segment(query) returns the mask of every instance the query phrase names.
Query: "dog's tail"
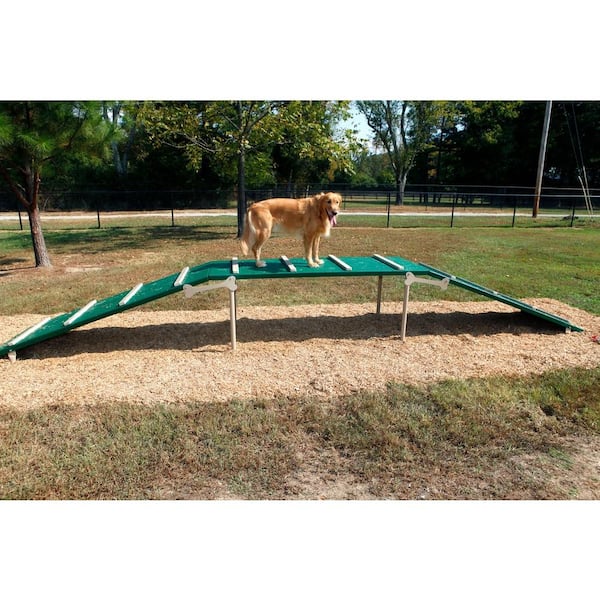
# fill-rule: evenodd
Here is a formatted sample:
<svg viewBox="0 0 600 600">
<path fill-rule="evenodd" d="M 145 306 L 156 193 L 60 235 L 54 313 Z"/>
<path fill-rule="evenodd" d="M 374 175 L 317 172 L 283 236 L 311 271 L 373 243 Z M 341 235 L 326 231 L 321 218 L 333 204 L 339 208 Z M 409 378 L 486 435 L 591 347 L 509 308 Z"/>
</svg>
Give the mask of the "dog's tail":
<svg viewBox="0 0 600 600">
<path fill-rule="evenodd" d="M 251 242 L 251 235 L 255 232 L 251 220 L 251 212 L 252 211 L 248 210 L 245 217 L 243 231 L 242 235 L 240 239 L 240 243 L 243 255 L 247 256 L 249 251 L 249 247 Z"/>
</svg>

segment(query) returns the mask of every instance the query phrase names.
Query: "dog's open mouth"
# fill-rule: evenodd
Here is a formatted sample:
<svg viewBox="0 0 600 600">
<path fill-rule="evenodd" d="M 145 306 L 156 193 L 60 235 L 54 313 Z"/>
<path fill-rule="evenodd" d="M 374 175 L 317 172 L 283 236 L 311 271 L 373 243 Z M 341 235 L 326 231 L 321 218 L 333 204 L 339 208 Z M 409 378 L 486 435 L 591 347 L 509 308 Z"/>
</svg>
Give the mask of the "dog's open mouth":
<svg viewBox="0 0 600 600">
<path fill-rule="evenodd" d="M 331 226 L 336 226 L 337 222 L 337 213 L 327 211 L 328 213 L 328 215 Z"/>
</svg>

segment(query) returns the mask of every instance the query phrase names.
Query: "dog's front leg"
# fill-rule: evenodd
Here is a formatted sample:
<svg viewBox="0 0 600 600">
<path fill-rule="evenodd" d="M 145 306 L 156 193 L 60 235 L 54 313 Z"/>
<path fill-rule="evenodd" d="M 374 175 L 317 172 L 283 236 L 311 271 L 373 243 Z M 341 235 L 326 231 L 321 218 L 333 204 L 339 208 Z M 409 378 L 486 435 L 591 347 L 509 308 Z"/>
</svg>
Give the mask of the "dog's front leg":
<svg viewBox="0 0 600 600">
<path fill-rule="evenodd" d="M 313 238 L 309 236 L 304 236 L 304 240 L 305 256 L 307 263 L 309 267 L 314 268 L 319 266 L 319 264 L 313 260 L 314 242 Z"/>
<path fill-rule="evenodd" d="M 320 235 L 318 235 L 314 238 L 313 243 L 313 248 L 312 255 L 313 259 L 317 266 L 320 265 L 325 264 L 323 260 L 319 258 Z"/>
<path fill-rule="evenodd" d="M 314 237 L 310 236 L 305 236 L 304 238 L 305 256 L 309 267 L 314 268 L 318 267 L 324 262 L 319 259 L 318 254 L 319 240 L 319 236 Z"/>
</svg>

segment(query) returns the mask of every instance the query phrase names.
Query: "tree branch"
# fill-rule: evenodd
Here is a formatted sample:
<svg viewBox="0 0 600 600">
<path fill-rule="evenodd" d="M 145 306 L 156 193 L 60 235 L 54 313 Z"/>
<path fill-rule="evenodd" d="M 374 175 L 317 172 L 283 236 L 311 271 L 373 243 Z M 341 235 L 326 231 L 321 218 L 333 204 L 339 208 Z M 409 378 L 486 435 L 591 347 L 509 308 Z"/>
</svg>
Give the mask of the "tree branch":
<svg viewBox="0 0 600 600">
<path fill-rule="evenodd" d="M 27 200 L 22 192 L 12 178 L 6 168 L 0 165 L 0 173 L 13 192 L 24 207 L 29 211 L 31 207 L 30 203 Z"/>
</svg>

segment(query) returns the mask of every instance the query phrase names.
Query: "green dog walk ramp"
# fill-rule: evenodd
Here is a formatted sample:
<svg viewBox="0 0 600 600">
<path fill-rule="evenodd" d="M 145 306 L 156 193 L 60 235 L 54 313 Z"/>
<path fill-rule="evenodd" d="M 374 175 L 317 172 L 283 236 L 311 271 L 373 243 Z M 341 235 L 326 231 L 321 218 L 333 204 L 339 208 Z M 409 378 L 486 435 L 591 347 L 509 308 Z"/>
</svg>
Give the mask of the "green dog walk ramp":
<svg viewBox="0 0 600 600">
<path fill-rule="evenodd" d="M 404 278 L 405 290 L 402 329 L 402 340 L 405 335 L 409 286 L 415 283 L 427 283 L 444 289 L 451 284 L 509 305 L 524 312 L 559 326 L 567 331 L 583 331 L 581 328 L 558 316 L 545 312 L 519 300 L 431 267 L 422 263 L 416 263 L 401 257 L 386 257 L 375 254 L 367 257 L 337 257 L 330 254 L 319 268 L 309 268 L 304 258 L 290 259 L 284 256 L 277 259 L 267 259 L 265 268 L 257 268 L 253 260 L 238 260 L 235 256 L 232 260 L 212 261 L 192 267 L 185 267 L 182 271 L 148 283 L 139 283 L 130 289 L 101 300 L 92 300 L 85 305 L 70 312 L 45 318 L 0 346 L 0 356 L 8 355 L 13 360 L 16 356 L 16 352 L 30 346 L 61 335 L 90 323 L 159 299 L 173 293 L 184 292 L 187 298 L 197 293 L 223 287 L 230 290 L 232 331 L 232 345 L 235 349 L 235 302 L 236 280 L 276 278 L 377 276 L 379 280 L 377 313 L 381 302 L 381 284 L 383 276 L 399 276 Z M 203 285 L 210 281 L 221 282 L 213 285 Z"/>
<path fill-rule="evenodd" d="M 563 328 L 568 331 L 583 331 L 583 329 L 562 318 L 502 293 L 498 292 L 456 276 L 445 273 L 437 269 L 423 265 L 429 269 L 429 273 L 432 277 L 441 279 L 445 278 L 449 278 L 449 283 L 464 289 L 503 303 L 511 306 L 531 315 L 550 322 Z"/>
</svg>

